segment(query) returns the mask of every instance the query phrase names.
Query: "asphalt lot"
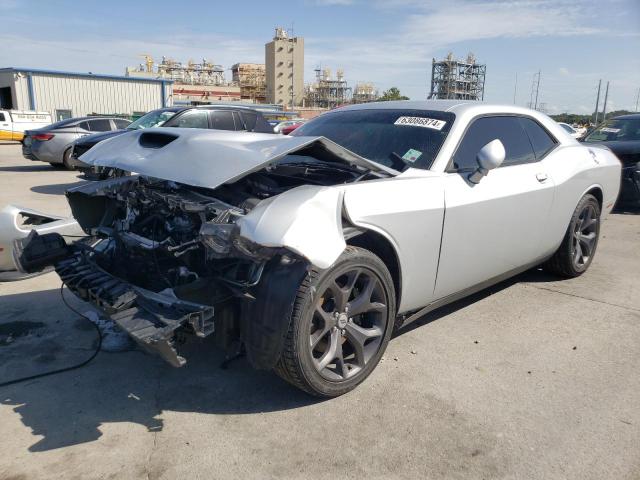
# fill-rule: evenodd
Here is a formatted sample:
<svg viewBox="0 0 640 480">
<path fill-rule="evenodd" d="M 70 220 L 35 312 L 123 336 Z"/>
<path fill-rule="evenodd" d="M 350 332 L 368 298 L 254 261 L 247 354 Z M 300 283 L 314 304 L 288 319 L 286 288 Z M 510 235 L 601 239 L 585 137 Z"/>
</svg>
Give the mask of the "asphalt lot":
<svg viewBox="0 0 640 480">
<path fill-rule="evenodd" d="M 368 381 L 352 393 L 328 402 L 310 398 L 268 372 L 253 371 L 243 359 L 221 370 L 222 356 L 208 340 L 186 344 L 187 367 L 177 370 L 142 352 L 100 353 L 94 361 L 81 369 L 0 389 L 0 479 L 55 478 L 151 478 L 174 479 L 272 478 L 597 479 L 640 479 L 640 238 L 640 215 L 615 214 L 604 222 L 598 253 L 588 273 L 578 279 L 561 281 L 534 270 L 427 316 L 392 340 L 383 360 Z M 81 361 L 92 353 L 96 332 L 60 301 L 60 279 L 50 274 L 21 282 L 0 284 L 0 332 L 19 325 L 29 327 L 9 345 L 0 343 L 0 382 Z M 60 214 L 69 213 L 62 191 L 78 181 L 76 174 L 22 159 L 18 144 L 0 144 L 0 208 L 9 202 Z M 83 312 L 90 309 L 85 303 L 70 301 Z"/>
</svg>

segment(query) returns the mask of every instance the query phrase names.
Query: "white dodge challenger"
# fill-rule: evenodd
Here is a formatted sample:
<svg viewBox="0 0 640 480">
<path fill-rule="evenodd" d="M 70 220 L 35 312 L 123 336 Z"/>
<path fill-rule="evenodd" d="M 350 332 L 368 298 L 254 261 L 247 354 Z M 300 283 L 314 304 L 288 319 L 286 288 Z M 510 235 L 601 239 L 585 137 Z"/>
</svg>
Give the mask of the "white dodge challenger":
<svg viewBox="0 0 640 480">
<path fill-rule="evenodd" d="M 291 137 L 171 128 L 135 131 L 100 143 L 81 158 L 84 162 L 138 173 L 134 175 L 81 186 L 66 192 L 72 211 L 87 237 L 68 244 L 60 235 L 31 233 L 27 239 L 17 241 L 13 252 L 22 272 L 34 272 L 52 265 L 70 290 L 100 308 L 147 350 L 155 352 L 174 366 L 184 365 L 176 335 L 213 336 L 228 353 L 243 352 L 255 368 L 274 369 L 282 378 L 311 394 L 330 397 L 348 392 L 369 376 L 382 357 L 393 330 L 429 311 L 537 265 L 566 278 L 584 274 L 596 253 L 602 217 L 611 210 L 619 191 L 621 164 L 609 150 L 578 143 L 550 118 L 536 111 L 514 107 L 452 101 L 370 103 L 337 109 L 304 124 Z"/>
</svg>

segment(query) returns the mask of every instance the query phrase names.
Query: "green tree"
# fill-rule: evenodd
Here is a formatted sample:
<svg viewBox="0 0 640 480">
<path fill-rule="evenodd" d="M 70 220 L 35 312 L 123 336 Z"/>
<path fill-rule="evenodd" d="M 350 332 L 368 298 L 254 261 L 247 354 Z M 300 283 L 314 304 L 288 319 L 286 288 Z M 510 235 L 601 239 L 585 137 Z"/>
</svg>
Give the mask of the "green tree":
<svg viewBox="0 0 640 480">
<path fill-rule="evenodd" d="M 385 91 L 384 91 L 382 96 L 377 100 L 380 101 L 404 100 L 409 100 L 409 97 L 402 95 L 397 87 L 392 87 Z"/>
</svg>

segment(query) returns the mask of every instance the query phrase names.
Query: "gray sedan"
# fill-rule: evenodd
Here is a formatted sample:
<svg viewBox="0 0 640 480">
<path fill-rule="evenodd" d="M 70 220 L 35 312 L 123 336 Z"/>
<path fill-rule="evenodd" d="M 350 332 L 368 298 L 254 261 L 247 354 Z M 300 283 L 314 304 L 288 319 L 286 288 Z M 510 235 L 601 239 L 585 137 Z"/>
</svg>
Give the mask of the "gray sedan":
<svg viewBox="0 0 640 480">
<path fill-rule="evenodd" d="M 72 143 L 77 139 L 83 136 L 98 132 L 106 132 L 125 128 L 132 122 L 121 118 L 95 117 L 83 117 L 63 120 L 39 129 L 26 131 L 22 144 L 22 152 L 24 157 L 31 160 L 47 162 L 55 166 L 63 166 L 67 168 L 71 168 L 69 161 L 72 150 Z"/>
</svg>

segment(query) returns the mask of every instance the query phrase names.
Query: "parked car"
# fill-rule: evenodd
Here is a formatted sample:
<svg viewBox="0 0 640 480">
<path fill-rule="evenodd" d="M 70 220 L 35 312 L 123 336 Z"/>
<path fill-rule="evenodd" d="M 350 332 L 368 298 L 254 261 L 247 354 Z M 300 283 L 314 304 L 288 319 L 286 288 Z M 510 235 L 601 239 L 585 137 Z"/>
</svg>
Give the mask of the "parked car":
<svg viewBox="0 0 640 480">
<path fill-rule="evenodd" d="M 122 134 L 134 130 L 157 127 L 162 124 L 178 112 L 182 111 L 186 107 L 167 107 L 149 112 L 125 127 L 127 128 L 110 131 L 101 132 L 81 137 L 73 142 L 72 149 L 68 162 L 70 166 L 84 173 L 90 179 L 99 179 L 106 178 L 109 174 L 110 170 L 106 171 L 101 168 L 95 169 L 81 161 L 79 157 L 85 153 L 99 142 Z"/>
<path fill-rule="evenodd" d="M 572 127 L 571 125 L 561 122 L 557 122 L 570 136 L 577 139 L 583 136 L 584 132 L 580 132 Z"/>
<path fill-rule="evenodd" d="M 276 124 L 273 129 L 275 133 L 282 133 L 282 129 L 293 125 L 300 124 L 304 122 L 304 120 L 298 119 L 293 119 L 295 120 L 290 120 L 282 121 Z"/>
<path fill-rule="evenodd" d="M 12 110 L 0 110 L 0 140 L 9 141 L 22 141 L 25 130 L 39 128 L 51 124 L 51 114 L 47 112 Z"/>
<path fill-rule="evenodd" d="M 640 114 L 629 114 L 607 120 L 587 135 L 584 139 L 586 145 L 604 145 L 616 154 L 622 163 L 621 190 L 617 205 L 624 206 L 640 207 Z"/>
<path fill-rule="evenodd" d="M 242 344 L 250 363 L 256 368 L 272 369 L 290 383 L 314 395 L 333 397 L 352 390 L 372 372 L 383 354 L 393 330 L 435 309 L 537 265 L 567 278 L 585 273 L 596 254 L 602 217 L 611 210 L 619 190 L 620 162 L 608 149 L 578 143 L 546 115 L 526 108 L 448 101 L 370 103 L 337 109 L 319 116 L 287 136 L 163 128 L 130 132 L 97 145 L 82 158 L 90 164 L 138 171 L 140 175 L 81 185 L 66 193 L 72 212 L 89 238 L 68 246 L 58 234 L 35 234 L 17 244 L 20 270 L 29 273 L 53 264 L 66 287 L 105 312 L 147 350 L 156 353 L 176 367 L 186 364 L 175 335 L 213 336 L 226 349 Z"/>
<path fill-rule="evenodd" d="M 125 128 L 132 122 L 125 119 L 112 117 L 82 117 L 63 120 L 41 128 L 26 131 L 22 144 L 22 152 L 24 157 L 31 160 L 47 162 L 52 165 L 71 169 L 70 159 L 73 142 L 80 137 L 97 132 L 107 132 Z"/>
<path fill-rule="evenodd" d="M 288 135 L 302 125 L 303 125 L 303 122 L 298 122 L 300 123 L 295 123 L 282 128 L 280 132 L 284 135 Z"/>
<path fill-rule="evenodd" d="M 181 112 L 173 117 L 161 126 L 166 127 L 195 128 L 249 132 L 264 133 L 273 133 L 273 130 L 260 111 L 248 107 L 216 104 L 214 105 L 206 105 L 190 108 Z"/>
<path fill-rule="evenodd" d="M 106 134 L 108 138 L 141 128 L 146 128 L 159 126 L 185 128 L 196 128 L 239 131 L 271 133 L 272 131 L 260 112 L 247 107 L 222 105 L 206 105 L 191 107 L 175 107 L 151 112 L 132 124 L 125 130 Z M 76 141 L 73 147 L 72 158 L 72 166 L 84 172 L 86 178 L 90 180 L 101 180 L 116 175 L 120 175 L 127 172 L 98 166 L 90 166 L 79 160 L 81 156 L 97 143 L 107 138 L 101 137 L 89 136 Z M 164 121 L 159 121 L 166 116 Z"/>
</svg>

